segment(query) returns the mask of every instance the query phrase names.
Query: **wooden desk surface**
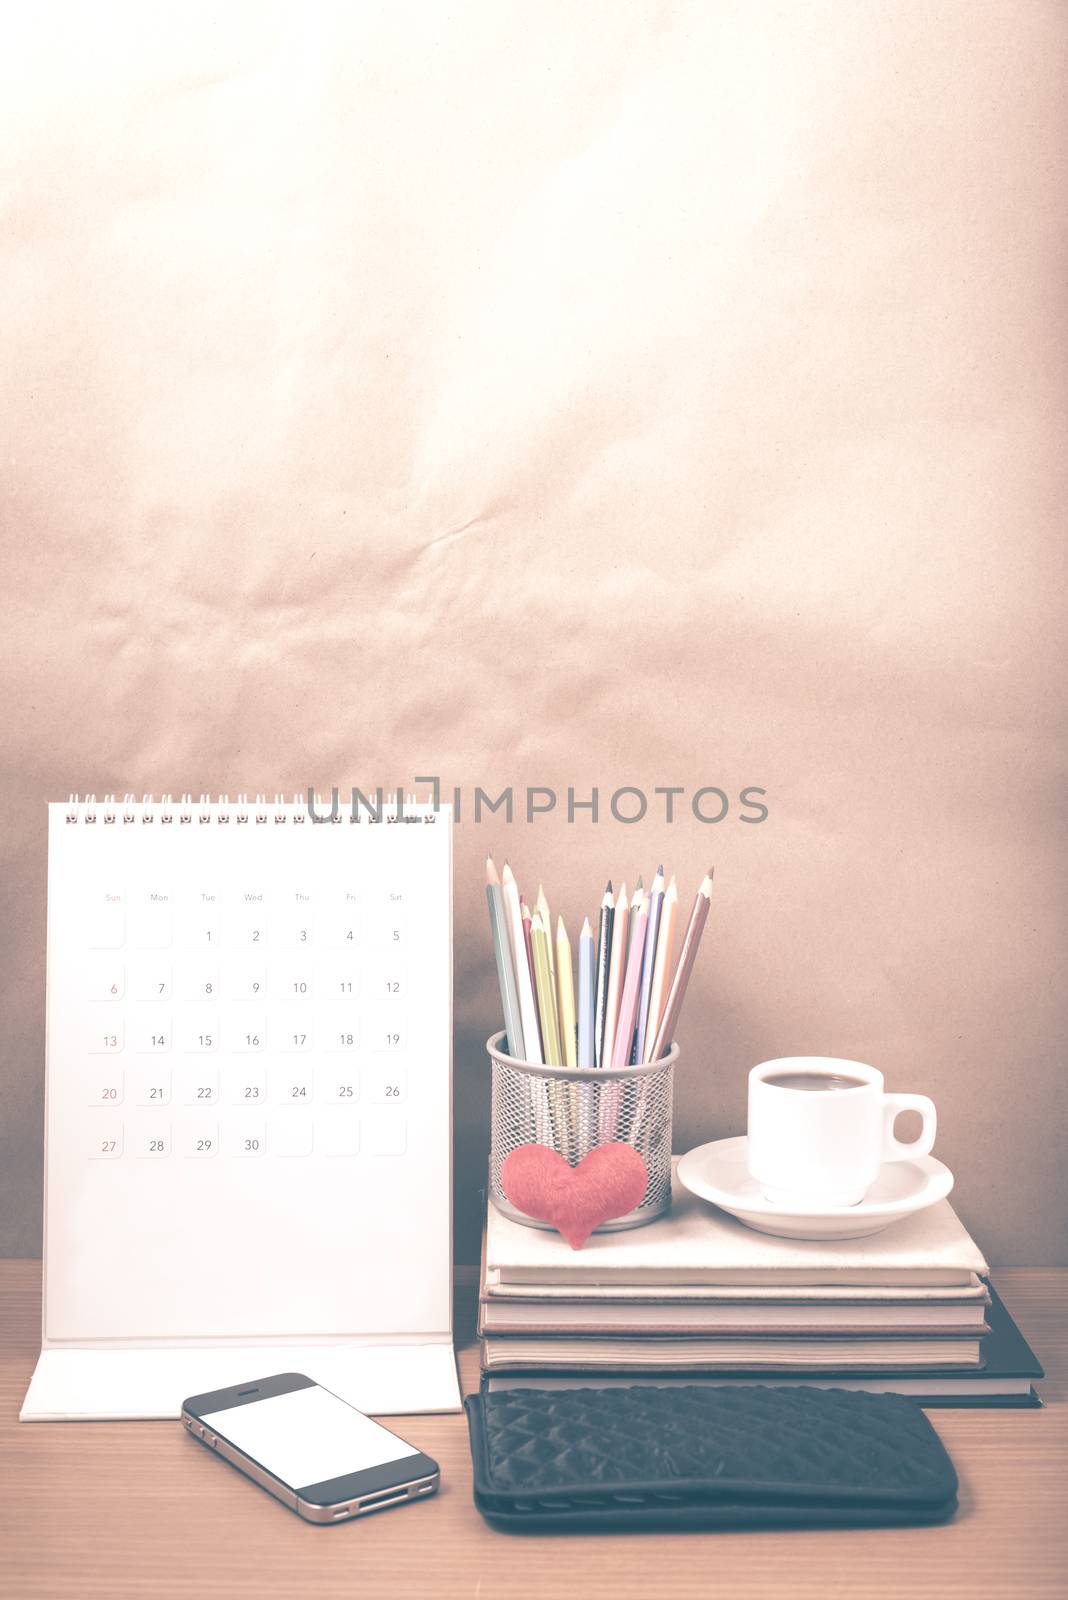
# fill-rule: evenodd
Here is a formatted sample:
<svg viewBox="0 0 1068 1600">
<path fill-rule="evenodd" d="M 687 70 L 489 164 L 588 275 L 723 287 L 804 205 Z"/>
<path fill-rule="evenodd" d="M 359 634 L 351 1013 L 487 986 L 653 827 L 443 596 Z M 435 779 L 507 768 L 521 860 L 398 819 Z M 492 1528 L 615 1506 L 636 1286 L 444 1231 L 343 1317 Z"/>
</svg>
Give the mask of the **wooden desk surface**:
<svg viewBox="0 0 1068 1600">
<path fill-rule="evenodd" d="M 487 1529 L 472 1505 L 465 1419 L 460 1416 L 397 1419 L 397 1431 L 441 1462 L 442 1492 L 426 1503 L 331 1528 L 308 1526 L 185 1435 L 177 1422 L 17 1424 L 17 1413 L 38 1352 L 40 1266 L 37 1262 L 11 1261 L 0 1263 L 0 1583 L 9 1597 L 137 1597 L 269 1600 L 275 1596 L 404 1600 L 515 1597 L 722 1597 L 726 1600 L 843 1600 L 863 1596 L 1019 1600 L 1068 1592 L 1068 1271 L 1016 1269 L 995 1274 L 998 1286 L 1046 1368 L 1043 1411 L 942 1411 L 929 1413 L 957 1465 L 962 1505 L 953 1523 L 937 1528 L 766 1533 L 648 1534 L 601 1536 L 512 1536 Z M 460 1365 L 465 1389 L 475 1387 L 476 1367 L 468 1307 Z"/>
</svg>

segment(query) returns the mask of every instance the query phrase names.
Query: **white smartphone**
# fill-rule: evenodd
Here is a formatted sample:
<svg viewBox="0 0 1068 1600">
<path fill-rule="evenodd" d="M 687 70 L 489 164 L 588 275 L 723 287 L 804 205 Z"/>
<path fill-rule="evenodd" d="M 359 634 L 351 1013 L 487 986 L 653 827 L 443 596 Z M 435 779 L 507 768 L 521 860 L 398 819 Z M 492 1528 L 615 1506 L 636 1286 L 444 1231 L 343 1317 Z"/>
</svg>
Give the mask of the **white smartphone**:
<svg viewBox="0 0 1068 1600">
<path fill-rule="evenodd" d="M 305 1375 L 286 1373 L 187 1398 L 182 1405 L 182 1421 L 190 1433 L 306 1520 L 321 1524 L 341 1521 L 433 1494 L 441 1481 L 437 1463 Z"/>
</svg>

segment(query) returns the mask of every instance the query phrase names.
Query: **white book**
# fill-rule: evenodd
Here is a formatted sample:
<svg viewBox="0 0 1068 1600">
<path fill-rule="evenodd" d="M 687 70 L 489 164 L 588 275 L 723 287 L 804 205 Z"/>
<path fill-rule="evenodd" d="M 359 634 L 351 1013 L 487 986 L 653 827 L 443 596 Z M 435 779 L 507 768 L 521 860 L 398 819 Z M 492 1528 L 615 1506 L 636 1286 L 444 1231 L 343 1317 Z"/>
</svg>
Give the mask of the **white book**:
<svg viewBox="0 0 1068 1600">
<path fill-rule="evenodd" d="M 927 1302 L 859 1303 L 837 1300 L 818 1303 L 741 1302 L 559 1301 L 483 1301 L 479 1322 L 479 1333 L 553 1334 L 558 1333 L 718 1334 L 731 1332 L 757 1335 L 785 1333 L 881 1333 L 898 1334 L 972 1332 L 978 1335 L 987 1331 L 983 1301 L 952 1303 Z"/>
<path fill-rule="evenodd" d="M 967 1283 L 951 1286 L 928 1285 L 914 1286 L 837 1283 L 814 1286 L 794 1283 L 733 1285 L 701 1284 L 560 1284 L 501 1282 L 499 1271 L 487 1269 L 482 1282 L 482 1296 L 488 1304 L 535 1301 L 542 1305 L 638 1303 L 700 1305 L 743 1304 L 749 1306 L 848 1302 L 854 1304 L 937 1306 L 965 1304 L 985 1306 L 990 1298 L 986 1286 L 977 1275 L 971 1274 Z"/>
<path fill-rule="evenodd" d="M 946 1199 L 867 1238 L 823 1242 L 781 1239 L 758 1233 L 686 1191 L 675 1179 L 671 1212 L 641 1228 L 591 1236 L 581 1250 L 574 1251 L 558 1233 L 513 1222 L 488 1205 L 486 1268 L 498 1284 L 593 1286 L 713 1285 L 728 1286 L 836 1285 L 934 1287 L 969 1287 L 989 1270 L 985 1259 Z"/>
<path fill-rule="evenodd" d="M 843 1371 L 898 1370 L 911 1367 L 949 1370 L 980 1366 L 979 1338 L 949 1336 L 888 1338 L 876 1335 L 852 1338 L 848 1336 L 797 1337 L 786 1336 L 719 1338 L 685 1337 L 525 1337 L 519 1336 L 487 1337 L 482 1340 L 483 1371 L 572 1370 L 624 1372 L 683 1371 L 698 1373 L 719 1368 L 779 1371 L 783 1369 Z"/>
</svg>

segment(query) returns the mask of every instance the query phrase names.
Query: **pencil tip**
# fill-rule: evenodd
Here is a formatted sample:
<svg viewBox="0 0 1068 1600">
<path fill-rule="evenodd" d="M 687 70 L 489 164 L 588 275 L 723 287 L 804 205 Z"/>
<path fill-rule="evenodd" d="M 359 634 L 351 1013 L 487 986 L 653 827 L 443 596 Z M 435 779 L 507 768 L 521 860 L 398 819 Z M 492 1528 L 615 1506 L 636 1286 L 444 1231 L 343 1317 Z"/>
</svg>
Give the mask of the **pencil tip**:
<svg viewBox="0 0 1068 1600">
<path fill-rule="evenodd" d="M 664 869 L 662 864 L 659 864 L 657 870 L 657 876 L 663 877 L 664 873 Z"/>
<path fill-rule="evenodd" d="M 582 935 L 592 937 L 592 932 L 588 915 L 584 920 L 581 931 Z"/>
<path fill-rule="evenodd" d="M 605 893 L 610 894 L 613 892 L 613 888 L 611 879 L 609 879 L 606 884 Z"/>
<path fill-rule="evenodd" d="M 500 880 L 494 863 L 492 857 L 487 856 L 486 861 L 486 870 L 487 882 L 491 885 L 498 885 Z"/>
</svg>

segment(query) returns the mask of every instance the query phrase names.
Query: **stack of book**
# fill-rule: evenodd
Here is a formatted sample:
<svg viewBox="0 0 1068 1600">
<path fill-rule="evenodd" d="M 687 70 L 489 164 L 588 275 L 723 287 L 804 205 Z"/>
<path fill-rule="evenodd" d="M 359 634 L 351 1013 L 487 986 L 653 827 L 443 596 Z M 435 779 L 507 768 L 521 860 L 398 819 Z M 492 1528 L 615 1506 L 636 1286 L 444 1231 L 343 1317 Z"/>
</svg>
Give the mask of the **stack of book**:
<svg viewBox="0 0 1068 1600">
<path fill-rule="evenodd" d="M 672 1212 L 644 1228 L 592 1236 L 583 1249 L 574 1252 L 556 1233 L 518 1225 L 489 1207 L 483 1254 L 479 1326 L 483 1369 L 489 1388 L 644 1381 L 686 1381 L 803 1383 L 910 1394 L 929 1404 L 1038 1404 L 1030 1381 L 1042 1371 L 1003 1305 L 986 1282 L 987 1262 L 946 1200 L 869 1238 L 822 1242 L 787 1240 L 761 1235 L 688 1194 L 676 1182 Z"/>
</svg>

